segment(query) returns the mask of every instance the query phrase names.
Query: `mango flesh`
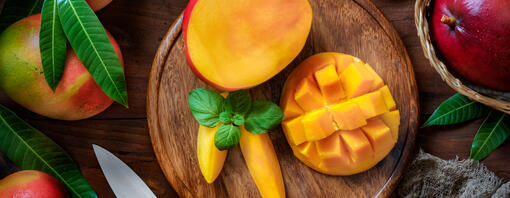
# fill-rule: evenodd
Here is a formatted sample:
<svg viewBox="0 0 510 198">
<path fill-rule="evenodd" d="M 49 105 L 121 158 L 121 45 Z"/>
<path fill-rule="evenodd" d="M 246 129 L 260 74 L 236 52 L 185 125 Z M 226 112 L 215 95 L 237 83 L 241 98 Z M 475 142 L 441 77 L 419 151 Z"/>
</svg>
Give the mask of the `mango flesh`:
<svg viewBox="0 0 510 198">
<path fill-rule="evenodd" d="M 285 189 L 280 167 L 275 151 L 268 133 L 257 134 L 253 134 L 249 132 L 241 125 L 241 138 L 239 144 L 247 166 L 254 181 L 262 197 L 266 197 L 270 198 L 277 197 L 285 197 Z"/>
<path fill-rule="evenodd" d="M 185 51 L 189 65 L 195 74 L 209 84 L 221 90 L 231 91 L 253 87 L 266 81 L 281 71 L 299 54 L 305 43 L 311 27 L 312 17 L 312 10 L 308 0 L 238 0 L 234 1 L 226 0 L 209 1 L 205 0 L 191 0 L 185 11 L 183 21 L 183 30 L 185 46 Z"/>
<path fill-rule="evenodd" d="M 114 102 L 107 96 L 97 84 L 72 49 L 68 47 L 67 55 L 65 63 L 66 64 L 62 78 L 55 91 L 51 90 L 46 81 L 43 73 L 39 47 L 40 13 L 21 20 L 8 27 L 0 36 L 0 87 L 7 96 L 22 106 L 34 112 L 47 117 L 55 119 L 68 120 L 78 120 L 88 118 L 102 112 Z M 111 42 L 122 64 L 123 62 L 122 55 L 119 47 L 113 37 L 108 33 Z"/>
<path fill-rule="evenodd" d="M 224 164 L 228 151 L 228 150 L 221 151 L 215 146 L 214 141 L 214 137 L 216 132 L 220 125 L 214 128 L 209 128 L 205 126 L 200 125 L 197 138 L 197 152 L 200 169 L 205 179 L 208 183 L 213 183 L 220 173 Z"/>
<path fill-rule="evenodd" d="M 30 170 L 25 170 L 23 171 L 16 172 L 0 180 L 0 198 L 30 197 L 33 198 L 62 198 L 69 197 L 66 188 L 59 180 L 48 174 L 40 171 Z"/>
<path fill-rule="evenodd" d="M 284 86 L 280 103 L 285 115 L 292 115 L 292 118 L 285 118 L 282 127 L 295 156 L 308 166 L 322 173 L 333 175 L 352 175 L 369 169 L 383 159 L 392 149 L 397 141 L 400 121 L 399 111 L 388 87 L 374 69 L 359 59 L 345 54 L 328 52 L 314 55 L 302 62 L 289 76 Z M 302 112 L 296 113 L 299 108 Z"/>
</svg>

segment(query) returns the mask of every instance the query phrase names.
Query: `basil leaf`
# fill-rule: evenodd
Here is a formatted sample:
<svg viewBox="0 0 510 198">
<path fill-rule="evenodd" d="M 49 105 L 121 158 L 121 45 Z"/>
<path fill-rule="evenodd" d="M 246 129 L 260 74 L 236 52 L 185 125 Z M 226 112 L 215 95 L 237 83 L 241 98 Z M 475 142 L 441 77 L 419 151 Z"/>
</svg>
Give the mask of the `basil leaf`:
<svg viewBox="0 0 510 198">
<path fill-rule="evenodd" d="M 243 116 L 239 114 L 235 114 L 232 119 L 232 121 L 235 125 L 239 126 L 245 123 L 245 120 Z"/>
<path fill-rule="evenodd" d="M 222 123 L 227 124 L 231 123 L 232 115 L 230 112 L 222 112 L 221 114 L 220 112 L 219 119 Z"/>
<path fill-rule="evenodd" d="M 207 127 L 212 128 L 218 125 L 220 121 L 219 119 L 219 115 L 223 108 L 224 98 L 216 92 L 206 89 L 202 88 L 198 88 L 191 91 L 188 96 L 188 104 L 191 111 L 196 120 L 202 125 Z"/>
<path fill-rule="evenodd" d="M 246 114 L 251 109 L 252 101 L 250 93 L 246 90 L 240 90 L 233 92 L 228 95 L 226 100 L 225 111 L 226 111 L 239 114 Z"/>
<path fill-rule="evenodd" d="M 475 101 L 471 101 L 466 97 L 462 95 L 457 93 L 445 101 L 440 105 L 423 125 L 423 127 L 434 125 L 445 125 L 454 124 L 482 117 L 482 116 L 487 114 L 489 108 Z"/>
<path fill-rule="evenodd" d="M 240 127 L 234 126 L 231 124 L 222 124 L 218 129 L 215 134 L 215 139 L 214 137 L 215 145 L 219 150 L 226 150 L 235 147 L 239 142 L 241 136 L 241 132 L 239 128 Z"/>
<path fill-rule="evenodd" d="M 246 115 L 245 128 L 250 132 L 254 134 L 266 133 L 271 129 L 275 127 L 281 122 L 283 121 L 284 116 L 282 110 L 275 104 L 269 101 L 255 100 L 257 101 L 253 101 L 252 107 L 250 112 Z"/>
<path fill-rule="evenodd" d="M 473 141 L 471 150 L 470 154 L 470 158 L 475 160 L 479 160 L 483 159 L 488 156 L 491 152 L 501 145 L 510 135 L 510 116 L 502 112 L 497 111 L 493 110 L 482 123 Z"/>
</svg>

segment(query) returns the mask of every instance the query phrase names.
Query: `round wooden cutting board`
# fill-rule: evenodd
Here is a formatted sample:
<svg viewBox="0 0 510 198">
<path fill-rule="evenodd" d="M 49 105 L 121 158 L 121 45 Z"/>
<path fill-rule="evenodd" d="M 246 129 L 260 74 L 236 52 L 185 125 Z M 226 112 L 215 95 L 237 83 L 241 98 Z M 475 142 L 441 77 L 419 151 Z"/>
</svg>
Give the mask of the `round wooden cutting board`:
<svg viewBox="0 0 510 198">
<path fill-rule="evenodd" d="M 418 95 L 413 69 L 402 41 L 391 24 L 369 0 L 310 0 L 314 14 L 311 32 L 306 45 L 300 55 L 283 71 L 267 82 L 249 90 L 254 98 L 270 100 L 278 104 L 283 83 L 294 67 L 306 58 L 316 53 L 330 51 L 346 53 L 360 58 L 371 65 L 387 84 L 394 96 L 401 114 L 401 122 L 398 142 L 390 154 L 373 168 L 365 172 L 350 176 L 330 176 L 319 173 L 309 168 L 295 158 L 280 127 L 271 131 L 270 135 L 276 151 L 283 174 L 287 197 L 388 197 L 395 188 L 412 154 L 418 123 Z M 238 147 L 230 151 L 221 174 L 213 184 L 208 184 L 202 176 L 199 168 L 196 150 L 198 124 L 187 107 L 187 95 L 192 89 L 202 87 L 211 88 L 196 77 L 188 67 L 184 52 L 184 45 L 181 31 L 182 15 L 173 25 L 163 40 L 155 57 L 149 82 L 147 103 L 148 121 L 153 147 L 162 169 L 175 190 L 183 197 L 260 197 L 257 189 L 253 181 Z"/>
</svg>

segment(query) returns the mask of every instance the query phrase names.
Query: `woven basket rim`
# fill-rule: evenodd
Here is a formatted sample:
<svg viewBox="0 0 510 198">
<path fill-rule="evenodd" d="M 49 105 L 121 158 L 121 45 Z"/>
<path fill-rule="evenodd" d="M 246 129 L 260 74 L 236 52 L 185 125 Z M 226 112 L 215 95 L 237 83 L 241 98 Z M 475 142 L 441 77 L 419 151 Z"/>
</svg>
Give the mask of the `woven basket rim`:
<svg viewBox="0 0 510 198">
<path fill-rule="evenodd" d="M 427 16 L 427 8 L 430 4 L 432 0 L 416 0 L 415 7 L 415 23 L 417 30 L 418 36 L 425 56 L 429 61 L 431 65 L 438 73 L 445 82 L 453 89 L 459 93 L 471 99 L 484 104 L 500 111 L 510 114 L 510 102 L 508 101 L 501 100 L 491 96 L 484 95 L 465 85 L 460 79 L 456 78 L 453 74 L 449 72 L 447 67 L 438 57 L 435 50 L 430 38 L 428 21 Z"/>
</svg>

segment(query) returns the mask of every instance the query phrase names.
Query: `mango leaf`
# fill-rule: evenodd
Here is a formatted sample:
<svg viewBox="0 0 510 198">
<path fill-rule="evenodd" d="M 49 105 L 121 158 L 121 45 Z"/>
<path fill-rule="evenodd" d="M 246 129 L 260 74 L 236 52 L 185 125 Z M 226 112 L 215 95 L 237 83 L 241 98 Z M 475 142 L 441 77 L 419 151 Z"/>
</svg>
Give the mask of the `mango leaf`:
<svg viewBox="0 0 510 198">
<path fill-rule="evenodd" d="M 95 81 L 102 89 L 105 93 L 115 101 L 123 105 L 127 108 L 128 106 L 126 84 L 123 69 L 106 32 L 99 20 L 93 11 L 84 0 L 57 0 L 59 9 L 58 9 L 60 20 L 66 36 L 69 40 L 72 47 L 81 61 L 92 76 Z"/>
<path fill-rule="evenodd" d="M 445 125 L 454 124 L 482 117 L 482 116 L 487 114 L 489 108 L 475 101 L 471 101 L 466 97 L 462 95 L 457 93 L 445 101 L 440 105 L 423 125 L 423 127 L 434 125 Z"/>
<path fill-rule="evenodd" d="M 6 0 L 1 11 L 0 18 L 0 33 L 4 31 L 8 26 L 23 18 L 27 17 L 40 12 L 42 5 L 42 0 Z"/>
<path fill-rule="evenodd" d="M 45 172 L 52 175 L 58 179 L 66 186 L 73 197 L 84 198 L 96 198 L 98 197 L 92 188 L 81 174 L 79 168 L 68 154 L 59 146 L 49 138 L 25 122 L 4 106 L 0 105 L 0 150 L 5 153 L 7 157 L 23 170 L 37 170 Z"/>
<path fill-rule="evenodd" d="M 479 160 L 483 159 L 488 156 L 491 152 L 501 145 L 510 135 L 510 116 L 502 112 L 492 110 L 483 122 L 480 127 L 473 141 L 471 150 L 470 154 L 470 158 L 475 160 Z"/>
<path fill-rule="evenodd" d="M 57 0 L 44 0 L 41 16 L 41 25 L 39 38 L 41 57 L 42 65 L 46 81 L 52 90 L 55 91 L 64 71 L 66 55 L 66 38 L 59 18 L 58 11 Z"/>
</svg>

